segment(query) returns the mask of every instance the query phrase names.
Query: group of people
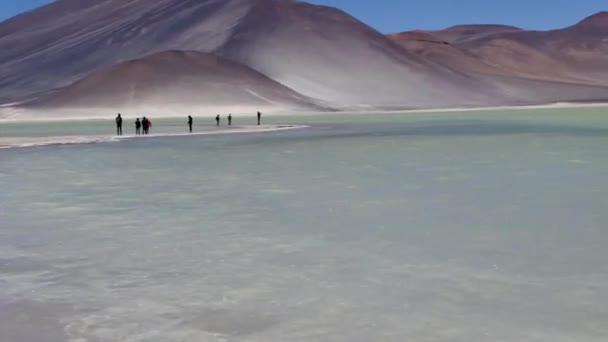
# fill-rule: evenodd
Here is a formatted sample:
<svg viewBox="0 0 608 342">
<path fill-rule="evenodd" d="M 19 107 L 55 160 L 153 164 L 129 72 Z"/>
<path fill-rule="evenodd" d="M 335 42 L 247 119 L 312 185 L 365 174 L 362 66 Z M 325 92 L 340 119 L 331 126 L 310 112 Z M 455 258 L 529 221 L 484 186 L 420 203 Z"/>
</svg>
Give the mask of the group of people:
<svg viewBox="0 0 608 342">
<path fill-rule="evenodd" d="M 262 114 L 258 110 L 257 115 L 257 125 L 261 125 L 261 120 Z M 215 119 L 216 123 L 216 126 L 220 126 L 221 117 L 220 114 L 218 114 Z M 228 119 L 228 125 L 231 126 L 232 124 L 232 114 L 228 114 L 227 121 Z M 191 126 L 191 118 L 189 115 L 189 123 Z"/>
<path fill-rule="evenodd" d="M 220 122 L 221 118 L 219 114 L 218 114 L 215 119 L 216 121 L 216 126 L 220 126 Z M 232 124 L 232 114 L 229 114 L 227 118 L 228 120 L 228 126 L 231 126 Z"/>
<path fill-rule="evenodd" d="M 140 120 L 138 117 L 135 122 L 136 135 L 145 135 L 149 134 L 150 129 L 152 125 L 151 121 L 148 118 L 144 117 Z M 122 117 L 119 112 L 116 118 L 117 135 L 122 135 L 122 125 L 123 121 Z M 193 131 L 193 123 L 194 121 L 191 115 L 188 115 L 187 122 L 189 128 L 189 132 L 192 133 Z M 257 125 L 261 125 L 261 120 L 262 114 L 258 110 L 257 115 Z M 221 117 L 219 114 L 215 117 L 216 125 L 220 126 Z M 228 125 L 231 126 L 233 117 L 230 113 L 227 118 L 228 120 Z"/>
<path fill-rule="evenodd" d="M 145 117 L 144 117 L 140 120 L 138 117 L 135 122 L 136 134 L 136 135 L 140 135 L 144 134 L 145 135 L 149 134 L 149 131 L 152 125 L 151 121 Z M 122 127 L 123 119 L 120 112 L 118 114 L 115 120 L 116 121 L 117 135 L 120 135 L 119 136 L 123 135 Z"/>
<path fill-rule="evenodd" d="M 140 120 L 138 117 L 135 122 L 136 131 L 136 135 L 145 135 L 149 134 L 150 128 L 152 127 L 152 123 L 151 122 L 148 118 L 144 117 Z"/>
</svg>

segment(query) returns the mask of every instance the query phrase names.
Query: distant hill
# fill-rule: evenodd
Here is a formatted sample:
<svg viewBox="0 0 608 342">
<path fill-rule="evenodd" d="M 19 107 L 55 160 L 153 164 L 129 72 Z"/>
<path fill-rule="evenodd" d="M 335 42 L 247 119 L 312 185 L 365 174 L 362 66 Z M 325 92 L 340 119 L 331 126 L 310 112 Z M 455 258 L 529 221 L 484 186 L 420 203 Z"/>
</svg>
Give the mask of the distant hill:
<svg viewBox="0 0 608 342">
<path fill-rule="evenodd" d="M 83 79 L 53 93 L 24 105 L 31 109 L 86 108 L 156 108 L 160 107 L 175 108 L 185 107 L 192 108 L 201 103 L 213 104 L 212 108 L 236 109 L 245 108 L 256 109 L 281 108 L 285 110 L 324 110 L 311 100 L 274 81 L 250 68 L 209 54 L 189 51 L 166 51 L 115 65 L 92 73 Z"/>
<path fill-rule="evenodd" d="M 443 66 L 457 70 L 466 74 L 491 80 L 506 93 L 515 94 L 515 97 L 526 102 L 593 100 L 608 98 L 608 93 L 605 88 L 608 84 L 608 43 L 605 39 L 608 35 L 607 14 L 603 12 L 588 18 L 569 28 L 549 31 L 527 31 L 515 27 L 496 25 L 469 25 L 457 26 L 439 31 L 415 31 L 388 35 L 391 39 L 407 50 Z M 415 39 L 422 34 L 432 38 L 425 40 Z"/>
<path fill-rule="evenodd" d="M 469 40 L 482 38 L 486 36 L 501 33 L 522 31 L 522 29 L 516 27 L 504 25 L 482 24 L 473 24 L 469 25 L 461 25 L 453 26 L 443 30 L 435 31 L 432 33 L 439 38 L 449 42 L 453 44 Z"/>
<path fill-rule="evenodd" d="M 460 107 L 596 100 L 608 99 L 608 71 L 606 33 L 606 13 L 600 13 L 562 30 L 540 32 L 499 25 L 462 25 L 435 32 L 421 31 L 384 35 L 338 9 L 289 0 L 60 0 L 0 23 L 0 103 L 20 103 L 28 108 L 105 106 L 109 108 L 126 105 L 175 106 L 179 103 L 191 106 L 264 105 L 293 110 L 305 108 L 358 109 L 390 109 Z"/>
</svg>

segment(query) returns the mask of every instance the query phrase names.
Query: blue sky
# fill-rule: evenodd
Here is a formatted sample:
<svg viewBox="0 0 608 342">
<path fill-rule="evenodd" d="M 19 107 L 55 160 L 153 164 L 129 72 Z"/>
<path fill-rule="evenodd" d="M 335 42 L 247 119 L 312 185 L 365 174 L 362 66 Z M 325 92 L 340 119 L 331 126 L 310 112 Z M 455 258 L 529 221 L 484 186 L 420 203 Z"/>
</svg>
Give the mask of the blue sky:
<svg viewBox="0 0 608 342">
<path fill-rule="evenodd" d="M 342 9 L 383 32 L 394 32 L 415 29 L 438 29 L 453 25 L 467 23 L 486 23 L 507 24 L 532 29 L 548 29 L 568 26 L 587 16 L 603 10 L 608 10 L 608 0 L 602 0 L 309 0 L 309 2 L 337 7 Z M 19 13 L 44 4 L 50 0 L 0 0 L 0 21 Z"/>
</svg>

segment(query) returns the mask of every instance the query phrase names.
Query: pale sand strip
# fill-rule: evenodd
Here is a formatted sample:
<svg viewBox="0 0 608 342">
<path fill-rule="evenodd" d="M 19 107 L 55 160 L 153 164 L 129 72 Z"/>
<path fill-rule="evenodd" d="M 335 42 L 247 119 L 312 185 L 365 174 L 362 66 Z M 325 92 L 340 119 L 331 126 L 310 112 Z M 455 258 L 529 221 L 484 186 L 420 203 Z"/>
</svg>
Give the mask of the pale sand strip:
<svg viewBox="0 0 608 342">
<path fill-rule="evenodd" d="M 356 109 L 351 110 L 318 112 L 308 112 L 304 111 L 298 112 L 279 111 L 269 112 L 263 112 L 265 117 L 313 116 L 322 115 L 341 115 L 398 114 L 433 113 L 462 112 L 495 111 L 529 110 L 542 109 L 565 109 L 588 108 L 608 108 L 608 103 L 582 103 L 560 102 L 551 104 L 512 106 L 474 107 L 446 108 L 418 109 L 388 110 L 379 110 L 372 107 L 366 108 L 363 105 Z M 8 115 L 3 116 L 0 107 L 0 123 L 37 122 L 76 121 L 101 120 L 105 121 L 114 119 L 114 114 L 107 116 L 92 115 L 90 116 L 63 116 L 57 115 L 41 116 L 38 113 L 36 116 L 16 114 Z M 155 119 L 173 119 L 186 117 L 181 111 L 174 114 L 165 114 L 152 116 Z M 195 119 L 204 118 L 213 118 L 217 114 L 211 114 L 203 116 L 196 116 Z M 254 114 L 238 115 L 241 117 L 254 118 Z M 127 119 L 136 118 L 132 115 L 130 116 L 123 116 Z"/>
</svg>

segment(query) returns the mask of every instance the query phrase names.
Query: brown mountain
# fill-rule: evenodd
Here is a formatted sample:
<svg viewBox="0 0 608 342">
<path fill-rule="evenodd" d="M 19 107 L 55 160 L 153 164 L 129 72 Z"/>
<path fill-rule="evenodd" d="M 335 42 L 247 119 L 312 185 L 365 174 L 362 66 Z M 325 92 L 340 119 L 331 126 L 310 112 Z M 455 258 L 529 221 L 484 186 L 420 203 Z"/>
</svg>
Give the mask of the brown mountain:
<svg viewBox="0 0 608 342">
<path fill-rule="evenodd" d="M 322 109 L 311 100 L 302 96 L 248 67 L 208 54 L 190 51 L 166 51 L 126 62 L 95 72 L 77 82 L 50 95 L 27 104 L 28 108 L 36 109 L 81 108 L 132 108 L 147 109 L 163 107 L 170 108 L 194 108 L 203 103 L 214 104 L 203 109 L 221 108 L 244 109 L 250 110 L 259 109 L 281 108 L 287 110 Z"/>
<path fill-rule="evenodd" d="M 457 25 L 443 30 L 431 32 L 432 34 L 441 39 L 451 43 L 455 43 L 468 40 L 481 38 L 489 35 L 501 33 L 522 31 L 522 29 L 516 27 L 504 25 L 480 24 L 475 25 Z"/>
<path fill-rule="evenodd" d="M 167 50 L 185 50 L 212 53 L 249 66 L 305 96 L 312 97 L 333 107 L 346 108 L 370 107 L 383 108 L 425 107 L 484 104 L 496 97 L 483 83 L 424 60 L 406 51 L 383 35 L 340 10 L 288 0 L 135 0 L 119 2 L 108 0 L 60 0 L 0 24 L 0 69 L 4 76 L 0 81 L 1 94 L 5 102 L 26 99 L 32 96 L 42 96 L 50 90 L 68 85 L 96 70 L 132 59 Z"/>
<path fill-rule="evenodd" d="M 251 1 L 227 0 L 137 0 L 123 1 L 101 0 L 60 0 L 0 23 L 0 71 L 3 76 L 0 80 L 3 100 L 22 100 L 38 93 L 45 93 L 51 89 L 68 85 L 93 71 L 132 59 L 167 50 L 187 50 L 209 52 L 221 46 L 228 38 L 232 28 L 249 9 Z"/>
<path fill-rule="evenodd" d="M 500 65 L 515 65 L 524 70 L 531 72 L 551 74 L 551 69 L 563 70 L 572 77 L 591 82 L 605 84 L 608 80 L 605 74 L 608 70 L 608 43 L 605 39 L 608 35 L 608 12 L 603 12 L 592 16 L 573 26 L 564 29 L 547 31 L 524 31 L 501 33 L 490 35 L 477 39 L 473 39 L 458 45 L 494 61 Z M 600 74 L 591 74 L 591 72 L 599 72 Z M 496 59 L 500 54 L 501 60 Z"/>
<path fill-rule="evenodd" d="M 421 31 L 410 31 L 388 35 L 389 38 L 409 52 L 413 53 L 426 60 L 448 68 L 469 74 L 493 71 L 492 66 L 488 65 L 478 56 L 459 47 L 435 32 Z"/>
<path fill-rule="evenodd" d="M 605 45 L 605 13 L 593 16 L 570 28 L 544 32 L 525 31 L 514 27 L 495 25 L 467 25 L 434 32 L 415 32 L 386 36 L 338 9 L 288 0 L 58 0 L 48 5 L 0 23 L 0 103 L 19 102 L 65 106 L 110 105 L 154 100 L 139 89 L 151 93 L 158 91 L 146 86 L 147 72 L 124 71 L 120 79 L 112 68 L 139 70 L 130 60 L 153 64 L 148 57 L 167 51 L 177 61 L 176 51 L 186 51 L 188 70 L 195 70 L 190 54 L 198 52 L 216 56 L 226 68 L 221 79 L 235 89 L 224 88 L 234 103 L 250 103 L 254 99 L 230 80 L 257 72 L 255 80 L 246 85 L 284 91 L 281 96 L 270 96 L 271 101 L 298 107 L 318 104 L 337 109 L 387 109 L 501 105 L 606 98 Z M 172 96 L 161 98 L 164 104 L 177 100 L 206 106 L 221 103 L 221 96 L 192 96 L 182 76 L 172 78 L 160 68 L 159 72 Z M 212 72 L 208 67 L 191 72 L 199 78 L 193 88 L 212 92 L 212 84 L 204 84 Z M 125 97 L 124 93 L 107 89 L 117 79 L 126 84 L 137 84 L 136 97 Z M 66 94 L 100 94 L 99 98 L 92 96 Z"/>
<path fill-rule="evenodd" d="M 584 19 L 569 29 L 573 30 L 582 31 L 587 31 L 593 34 L 597 34 L 606 33 L 608 30 L 608 11 L 602 11 L 588 17 Z"/>
<path fill-rule="evenodd" d="M 442 66 L 431 63 L 405 50 L 373 29 L 341 11 L 333 8 L 288 1 L 272 0 L 255 7 L 235 30 L 232 39 L 220 50 L 223 55 L 249 65 L 278 81 L 306 95 L 324 100 L 337 107 L 427 107 L 453 105 L 476 104 L 491 100 L 491 96 L 478 91 L 485 88 L 478 80 L 464 78 L 461 74 Z"/>
<path fill-rule="evenodd" d="M 589 75 L 605 83 L 608 79 L 608 12 L 600 12 L 583 20 L 577 24 L 568 28 L 562 30 L 550 31 L 544 38 L 545 42 L 544 49 L 566 63 L 574 66 L 579 70 L 590 73 Z"/>
<path fill-rule="evenodd" d="M 604 39 L 608 35 L 607 14 L 602 12 L 588 18 L 569 28 L 547 31 L 528 31 L 506 26 L 484 25 L 473 25 L 459 26 L 440 31 L 424 32 L 427 36 L 433 37 L 434 42 L 412 39 L 412 32 L 406 32 L 388 36 L 406 49 L 446 67 L 450 67 L 472 75 L 482 76 L 493 80 L 510 91 L 520 92 L 527 89 L 527 85 L 538 84 L 535 89 L 530 89 L 534 94 L 541 95 L 546 92 L 547 98 L 558 97 L 551 101 L 562 99 L 605 99 L 608 94 L 603 88 L 608 82 L 608 42 Z M 548 82 L 546 85 L 537 82 Z"/>
</svg>

